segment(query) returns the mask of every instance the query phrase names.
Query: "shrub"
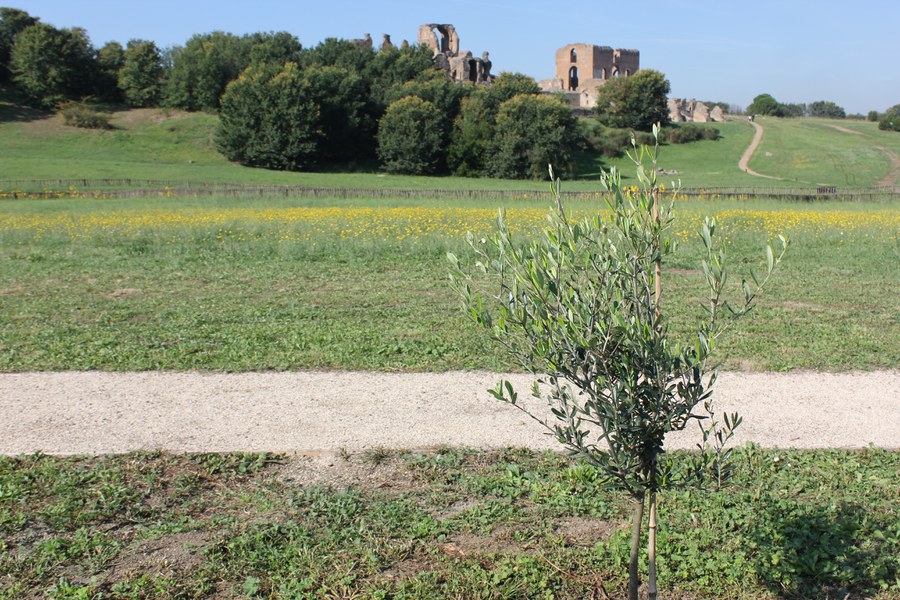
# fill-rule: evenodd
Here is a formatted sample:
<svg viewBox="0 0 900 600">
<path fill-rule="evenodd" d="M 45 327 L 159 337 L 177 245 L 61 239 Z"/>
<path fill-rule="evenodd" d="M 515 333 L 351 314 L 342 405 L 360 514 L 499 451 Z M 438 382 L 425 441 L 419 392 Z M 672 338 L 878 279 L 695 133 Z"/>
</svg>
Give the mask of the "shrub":
<svg viewBox="0 0 900 600">
<path fill-rule="evenodd" d="M 574 173 L 574 152 L 578 145 L 577 121 L 568 104 L 555 95 L 519 95 L 502 103 L 498 112 L 493 146 L 494 150 L 488 161 L 488 170 L 491 177 L 516 179 L 523 178 L 543 179 L 547 177 L 547 164 L 553 164 L 557 172 L 567 174 Z"/>
<path fill-rule="evenodd" d="M 650 131 L 655 123 L 668 123 L 667 95 L 670 90 L 670 83 L 661 72 L 643 68 L 634 75 L 610 80 L 598 89 L 597 105 L 595 111 L 599 121 L 608 127 L 626 128 L 641 131 Z"/>
<path fill-rule="evenodd" d="M 385 114 L 379 123 L 378 136 L 378 154 L 383 166 L 387 172 L 418 175 L 436 173 L 444 164 L 444 149 L 446 145 L 445 131 L 446 133 L 445 117 L 434 104 L 415 96 L 409 96 L 398 100 L 389 105 Z"/>
<path fill-rule="evenodd" d="M 61 105 L 59 111 L 62 115 L 66 125 L 82 128 L 93 129 L 111 129 L 109 114 L 95 109 L 83 102 L 66 102 Z"/>
<path fill-rule="evenodd" d="M 879 121 L 879 129 L 889 131 L 900 131 L 900 103 L 888 109 L 881 117 Z"/>
<path fill-rule="evenodd" d="M 846 112 L 844 108 L 831 101 L 822 101 L 812 102 L 809 106 L 809 116 L 825 118 L 834 118 L 841 119 L 846 118 Z"/>
<path fill-rule="evenodd" d="M 868 112 L 866 116 L 866 120 L 870 122 L 876 122 L 880 119 L 880 115 L 877 111 L 873 110 Z"/>
<path fill-rule="evenodd" d="M 684 125 L 673 126 L 663 130 L 663 137 L 665 141 L 675 144 L 682 144 L 702 140 L 718 140 L 720 133 L 719 128 L 702 126 L 692 123 L 682 124 Z"/>
<path fill-rule="evenodd" d="M 220 124 L 216 134 L 216 147 L 229 159 L 246 165 L 284 170 L 302 170 L 312 164 L 317 156 L 317 130 L 319 119 L 319 109 L 309 97 L 308 86 L 295 63 L 287 63 L 283 66 L 271 64 L 260 64 L 249 67 L 227 87 L 221 101 Z"/>
<path fill-rule="evenodd" d="M 630 142 L 630 136 L 626 130 L 606 128 L 601 125 L 595 120 L 582 120 L 581 123 L 583 127 L 582 136 L 587 149 L 594 153 L 607 157 L 618 157 L 622 155 L 624 149 Z"/>
</svg>

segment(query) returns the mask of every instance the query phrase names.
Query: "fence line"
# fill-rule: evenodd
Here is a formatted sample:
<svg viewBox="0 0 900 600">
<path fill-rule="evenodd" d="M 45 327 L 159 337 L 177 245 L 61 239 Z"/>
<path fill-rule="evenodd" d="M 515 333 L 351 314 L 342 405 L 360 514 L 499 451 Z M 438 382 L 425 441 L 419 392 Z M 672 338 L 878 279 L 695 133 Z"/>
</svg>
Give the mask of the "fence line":
<svg viewBox="0 0 900 600">
<path fill-rule="evenodd" d="M 158 196 L 177 196 L 245 198 L 256 197 L 378 199 L 469 199 L 514 201 L 546 194 L 543 190 L 475 189 L 351 188 L 293 185 L 256 185 L 164 180 L 111 179 L 69 179 L 47 180 L 1 179 L 0 186 L 7 196 L 18 189 L 26 197 L 33 197 L 34 192 L 28 192 L 20 188 L 40 189 L 52 197 L 81 196 L 111 198 L 130 198 Z M 843 189 L 830 186 L 822 186 L 805 188 L 767 187 L 738 187 L 708 186 L 695 188 L 683 188 L 678 192 L 681 197 L 705 199 L 766 197 L 790 200 L 889 200 L 900 199 L 900 186 L 883 186 L 871 188 L 853 188 Z M 603 192 L 564 191 L 563 195 L 570 200 L 589 200 L 601 197 Z"/>
</svg>

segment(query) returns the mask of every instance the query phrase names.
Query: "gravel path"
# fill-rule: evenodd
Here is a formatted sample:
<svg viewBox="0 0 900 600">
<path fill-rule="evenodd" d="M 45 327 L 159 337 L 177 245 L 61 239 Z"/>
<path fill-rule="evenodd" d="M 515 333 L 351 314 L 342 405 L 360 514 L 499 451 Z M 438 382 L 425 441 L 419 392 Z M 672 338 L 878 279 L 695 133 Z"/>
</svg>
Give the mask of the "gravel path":
<svg viewBox="0 0 900 600">
<path fill-rule="evenodd" d="M 759 173 L 749 168 L 749 162 L 762 140 L 764 132 L 764 128 L 758 123 L 754 121 L 748 122 L 754 127 L 755 131 L 752 141 L 739 160 L 738 167 L 740 170 L 752 175 L 763 178 L 779 180 L 780 178 Z"/>
<path fill-rule="evenodd" d="M 277 451 L 307 453 L 354 451 L 375 447 L 424 448 L 443 444 L 474 447 L 524 446 L 537 449 L 556 448 L 555 442 L 543 434 L 543 429 L 514 408 L 492 399 L 486 392 L 502 376 L 490 373 L 390 374 L 381 373 L 309 372 L 222 374 L 159 372 L 137 373 L 67 372 L 0 374 L 0 453 L 99 454 L 144 449 L 161 449 L 178 452 L 211 451 Z M 721 373 L 716 389 L 717 407 L 739 411 L 745 418 L 737 443 L 751 440 L 768 447 L 821 447 L 860 448 L 870 444 L 900 450 L 900 370 L 868 373 L 832 374 L 809 372 L 787 373 Z M 695 429 L 670 438 L 669 448 L 691 447 L 696 441 Z M 530 376 L 508 376 L 530 402 Z"/>
</svg>

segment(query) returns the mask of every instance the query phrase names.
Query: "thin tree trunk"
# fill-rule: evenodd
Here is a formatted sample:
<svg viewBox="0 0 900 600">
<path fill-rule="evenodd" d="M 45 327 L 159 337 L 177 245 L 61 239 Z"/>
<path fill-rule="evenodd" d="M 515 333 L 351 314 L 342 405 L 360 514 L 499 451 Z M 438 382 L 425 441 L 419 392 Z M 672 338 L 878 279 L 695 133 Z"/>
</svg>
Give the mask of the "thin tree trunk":
<svg viewBox="0 0 900 600">
<path fill-rule="evenodd" d="M 660 241 L 657 233 L 654 244 L 657 255 L 655 262 L 654 274 L 655 284 L 655 315 L 657 322 L 657 327 L 661 327 L 660 318 L 660 309 L 662 289 L 661 286 L 661 264 Z M 655 187 L 652 191 L 653 204 L 652 207 L 652 217 L 657 227 L 660 223 L 659 200 L 659 189 Z"/>
<path fill-rule="evenodd" d="M 656 555 L 657 509 L 656 491 L 651 491 L 649 499 L 648 556 L 648 600 L 657 600 Z M 655 241 L 657 256 L 655 263 L 655 315 L 657 328 L 661 332 L 662 322 L 660 317 L 662 288 L 661 285 L 661 264 L 660 241 L 658 235 Z M 653 218 L 658 228 L 660 223 L 659 202 L 659 189 L 655 186 L 652 191 L 653 205 Z"/>
<path fill-rule="evenodd" d="M 651 492 L 649 500 L 648 556 L 648 600 L 657 600 L 656 553 L 657 511 L 657 498 L 655 492 Z"/>
<path fill-rule="evenodd" d="M 628 572 L 629 573 L 628 590 L 628 596 L 629 600 L 638 600 L 638 595 L 640 584 L 638 565 L 644 505 L 644 498 L 633 499 L 632 535 L 631 550 Z"/>
</svg>

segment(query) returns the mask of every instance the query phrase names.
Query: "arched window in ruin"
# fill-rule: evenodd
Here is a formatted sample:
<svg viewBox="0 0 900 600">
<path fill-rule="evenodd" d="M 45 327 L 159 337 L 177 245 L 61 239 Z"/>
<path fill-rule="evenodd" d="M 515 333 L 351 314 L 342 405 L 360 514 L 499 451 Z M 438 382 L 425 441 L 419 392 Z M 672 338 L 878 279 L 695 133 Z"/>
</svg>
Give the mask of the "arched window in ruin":
<svg viewBox="0 0 900 600">
<path fill-rule="evenodd" d="M 575 48 L 572 48 L 570 52 L 570 62 L 572 63 L 576 63 L 577 61 L 577 53 Z"/>
<path fill-rule="evenodd" d="M 625 74 L 626 78 L 627 77 L 631 76 L 631 71 L 628 69 L 626 69 Z"/>
<path fill-rule="evenodd" d="M 572 91 L 576 91 L 579 85 L 578 78 L 578 68 L 574 66 L 569 69 L 569 82 L 568 89 Z"/>
<path fill-rule="evenodd" d="M 619 71 L 618 67 L 614 67 L 612 73 L 612 77 L 614 78 L 618 78 L 619 76 Z"/>
<path fill-rule="evenodd" d="M 604 67 L 602 68 L 601 69 L 601 74 L 600 72 L 601 77 L 600 78 L 604 80 L 608 78 L 607 77 L 608 73 L 606 68 Z"/>
<path fill-rule="evenodd" d="M 473 82 L 473 83 L 478 81 L 478 67 L 476 59 L 471 59 L 467 61 L 468 63 L 468 81 Z"/>
</svg>

